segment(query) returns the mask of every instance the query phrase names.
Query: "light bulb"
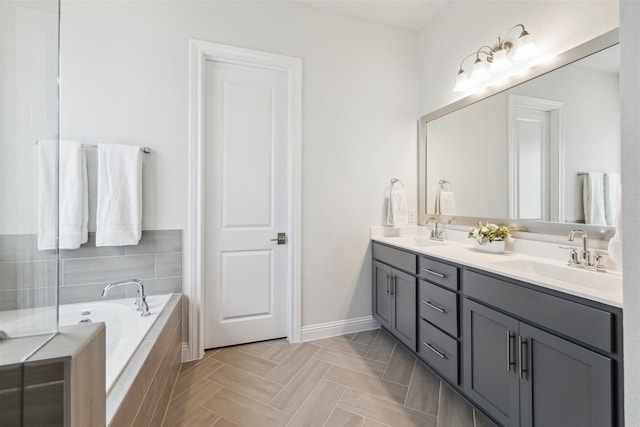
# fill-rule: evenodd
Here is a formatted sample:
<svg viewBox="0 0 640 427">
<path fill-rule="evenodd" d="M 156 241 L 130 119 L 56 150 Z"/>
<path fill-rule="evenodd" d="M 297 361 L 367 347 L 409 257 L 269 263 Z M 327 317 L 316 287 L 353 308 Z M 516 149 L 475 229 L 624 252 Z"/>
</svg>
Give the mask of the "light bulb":
<svg viewBox="0 0 640 427">
<path fill-rule="evenodd" d="M 469 81 L 473 84 L 484 81 L 484 80 L 488 79 L 489 75 L 484 62 L 478 58 L 474 64 L 472 73 Z"/>
<path fill-rule="evenodd" d="M 510 68 L 511 64 L 507 57 L 505 49 L 501 48 L 493 53 L 493 59 L 490 67 L 488 72 L 494 73 L 503 71 Z"/>
<path fill-rule="evenodd" d="M 470 87 L 470 83 L 466 73 L 464 70 L 460 69 L 457 75 L 456 82 L 454 89 L 455 92 L 462 92 L 466 90 Z"/>
<path fill-rule="evenodd" d="M 530 58 L 538 52 L 538 48 L 534 43 L 531 36 L 527 31 L 523 31 L 518 40 L 516 46 L 516 51 L 514 55 L 514 60 L 521 61 Z"/>
</svg>

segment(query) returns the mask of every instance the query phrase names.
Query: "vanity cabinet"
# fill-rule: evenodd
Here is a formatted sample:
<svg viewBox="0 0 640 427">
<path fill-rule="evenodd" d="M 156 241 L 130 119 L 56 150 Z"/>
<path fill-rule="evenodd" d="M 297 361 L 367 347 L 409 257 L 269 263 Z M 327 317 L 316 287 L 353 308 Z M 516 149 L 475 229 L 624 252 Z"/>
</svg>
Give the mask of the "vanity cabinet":
<svg viewBox="0 0 640 427">
<path fill-rule="evenodd" d="M 565 338 L 545 330 L 530 323 L 518 313 L 504 312 L 511 304 L 507 303 L 495 308 L 485 305 L 503 297 L 493 294 L 493 286 L 499 290 L 506 286 L 531 297 L 522 302 L 530 306 L 530 312 L 551 310 L 557 312 L 557 317 L 566 319 L 567 324 L 571 324 L 571 306 L 578 303 L 538 292 L 473 272 L 464 271 L 463 285 L 473 299 L 463 299 L 464 392 L 504 426 L 614 426 L 614 362 L 606 352 L 593 349 L 570 336 Z M 604 322 L 603 328 L 610 327 L 611 314 L 588 305 L 580 308 L 593 315 L 582 320 L 588 324 L 597 321 Z M 554 320 L 544 317 L 548 327 Z M 603 341 L 594 336 L 592 341 Z M 557 327 L 567 328 L 566 324 Z"/>
<path fill-rule="evenodd" d="M 415 271 L 416 267 L 416 256 L 403 251 L 380 245 L 374 244 L 374 256 L 375 260 L 373 266 L 373 316 L 399 340 L 412 350 L 416 351 L 417 332 L 416 327 L 416 300 L 417 296 Z M 401 271 L 398 266 L 413 273 Z"/>
</svg>

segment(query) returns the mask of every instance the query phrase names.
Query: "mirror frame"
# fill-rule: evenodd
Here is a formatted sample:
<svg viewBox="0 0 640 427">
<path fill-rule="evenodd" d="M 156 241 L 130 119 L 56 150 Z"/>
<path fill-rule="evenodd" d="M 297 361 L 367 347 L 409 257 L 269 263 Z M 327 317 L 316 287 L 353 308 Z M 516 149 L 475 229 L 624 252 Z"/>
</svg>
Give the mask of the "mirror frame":
<svg viewBox="0 0 640 427">
<path fill-rule="evenodd" d="M 418 225 L 426 225 L 428 218 L 437 218 L 438 222 L 446 224 L 464 226 L 474 226 L 478 221 L 509 224 L 514 230 L 532 233 L 554 235 L 567 235 L 572 230 L 578 228 L 585 230 L 592 239 L 609 240 L 615 232 L 615 227 L 568 223 L 557 223 L 538 221 L 511 220 L 503 218 L 493 218 L 462 216 L 450 216 L 430 214 L 426 211 L 426 175 L 427 123 L 434 120 L 490 97 L 508 90 L 521 84 L 596 53 L 619 43 L 619 30 L 617 28 L 558 55 L 554 60 L 531 67 L 526 75 L 516 76 L 506 85 L 497 87 L 491 87 L 478 94 L 472 94 L 421 117 L 419 121 L 418 139 Z"/>
</svg>

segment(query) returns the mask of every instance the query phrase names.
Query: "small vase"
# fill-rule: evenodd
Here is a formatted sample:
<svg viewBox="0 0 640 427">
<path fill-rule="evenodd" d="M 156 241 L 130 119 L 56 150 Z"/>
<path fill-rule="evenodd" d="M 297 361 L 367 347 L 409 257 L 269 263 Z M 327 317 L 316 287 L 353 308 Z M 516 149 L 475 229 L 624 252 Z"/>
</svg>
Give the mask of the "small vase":
<svg viewBox="0 0 640 427">
<path fill-rule="evenodd" d="M 485 252 L 494 253 L 503 253 L 505 250 L 505 241 L 494 241 L 488 242 L 484 244 L 480 244 L 477 240 L 474 240 L 474 245 L 477 250 Z"/>
</svg>

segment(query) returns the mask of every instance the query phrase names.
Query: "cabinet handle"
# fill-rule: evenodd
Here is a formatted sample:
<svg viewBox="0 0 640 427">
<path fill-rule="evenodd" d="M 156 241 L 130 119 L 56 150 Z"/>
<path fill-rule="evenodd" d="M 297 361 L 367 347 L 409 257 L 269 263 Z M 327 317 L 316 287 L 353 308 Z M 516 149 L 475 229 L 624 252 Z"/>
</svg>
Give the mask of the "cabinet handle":
<svg viewBox="0 0 640 427">
<path fill-rule="evenodd" d="M 447 359 L 447 356 L 443 353 L 438 350 L 430 344 L 425 342 L 423 342 L 421 343 L 439 356 L 439 357 L 443 359 Z"/>
<path fill-rule="evenodd" d="M 390 276 L 388 275 L 386 275 L 386 294 L 389 295 L 390 291 L 390 287 L 389 282 Z"/>
<path fill-rule="evenodd" d="M 444 309 L 437 306 L 430 302 L 431 301 L 422 300 L 421 302 L 426 305 L 441 313 L 446 313 L 446 311 Z"/>
<path fill-rule="evenodd" d="M 522 338 L 521 336 L 518 337 L 519 347 L 519 376 L 521 379 L 525 379 L 525 375 L 528 371 L 524 366 L 524 355 L 525 351 L 524 349 L 527 345 L 527 340 Z"/>
<path fill-rule="evenodd" d="M 447 277 L 443 274 L 429 269 L 424 268 L 421 270 L 432 275 L 436 276 L 440 278 L 445 278 Z"/>
<path fill-rule="evenodd" d="M 510 333 L 512 332 L 508 330 L 506 332 L 507 360 L 507 371 L 510 372 L 511 370 L 511 366 L 516 364 L 515 363 L 512 359 L 511 348 L 512 348 L 511 341 L 513 337 L 514 339 L 514 334 Z"/>
<path fill-rule="evenodd" d="M 391 276 L 393 277 L 390 277 L 390 295 L 394 295 L 395 293 L 395 281 L 396 277 L 395 276 Z"/>
</svg>

